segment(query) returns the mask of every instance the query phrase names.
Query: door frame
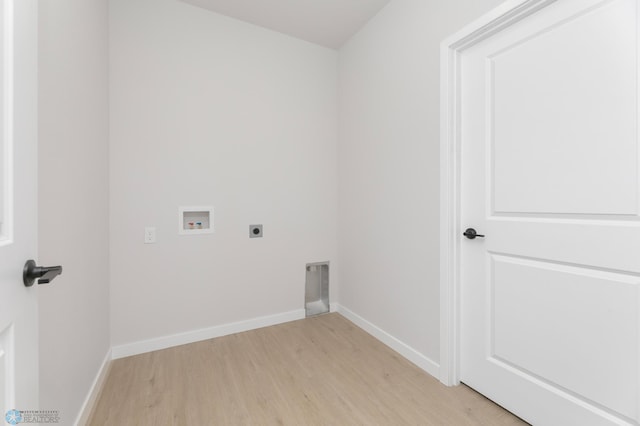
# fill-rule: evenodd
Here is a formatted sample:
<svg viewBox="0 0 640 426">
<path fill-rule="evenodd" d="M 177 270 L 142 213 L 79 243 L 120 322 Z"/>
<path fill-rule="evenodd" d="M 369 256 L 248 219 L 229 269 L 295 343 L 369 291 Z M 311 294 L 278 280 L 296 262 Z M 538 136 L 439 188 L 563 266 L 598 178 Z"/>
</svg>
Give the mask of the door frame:
<svg viewBox="0 0 640 426">
<path fill-rule="evenodd" d="M 460 180 L 461 156 L 461 119 L 460 60 L 463 52 L 495 34 L 528 17 L 558 0 L 508 0 L 490 12 L 444 40 L 441 44 L 440 61 L 441 70 L 440 83 L 440 272 L 440 381 L 447 386 L 454 386 L 460 384 L 460 321 L 461 314 L 460 299 L 461 290 L 460 273 L 462 266 L 460 259 L 461 207 L 461 184 Z"/>
</svg>

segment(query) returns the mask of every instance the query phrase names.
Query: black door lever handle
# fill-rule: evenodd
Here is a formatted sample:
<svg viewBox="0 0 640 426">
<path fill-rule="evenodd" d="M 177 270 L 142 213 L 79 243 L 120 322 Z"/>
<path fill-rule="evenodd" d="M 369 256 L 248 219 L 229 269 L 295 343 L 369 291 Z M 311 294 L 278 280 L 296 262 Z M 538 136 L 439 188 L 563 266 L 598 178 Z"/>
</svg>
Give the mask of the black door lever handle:
<svg viewBox="0 0 640 426">
<path fill-rule="evenodd" d="M 470 239 L 474 239 L 478 237 L 484 238 L 485 236 L 486 235 L 477 234 L 476 230 L 472 228 L 469 228 L 465 230 L 463 234 L 466 238 Z"/>
<path fill-rule="evenodd" d="M 37 266 L 34 260 L 29 260 L 24 264 L 23 275 L 23 282 L 26 287 L 31 287 L 36 279 L 38 280 L 38 284 L 46 284 L 51 282 L 54 278 L 62 273 L 62 266 L 44 267 Z"/>
</svg>

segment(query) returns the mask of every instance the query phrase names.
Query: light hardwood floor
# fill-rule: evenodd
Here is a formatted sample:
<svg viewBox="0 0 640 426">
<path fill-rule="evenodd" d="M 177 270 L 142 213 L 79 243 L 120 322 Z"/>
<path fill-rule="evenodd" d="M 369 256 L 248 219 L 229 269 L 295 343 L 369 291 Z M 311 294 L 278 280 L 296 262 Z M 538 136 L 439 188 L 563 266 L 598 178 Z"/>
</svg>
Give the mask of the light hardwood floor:
<svg viewBox="0 0 640 426">
<path fill-rule="evenodd" d="M 527 424 L 465 386 L 448 388 L 338 314 L 329 314 L 289 323 L 135 356 L 114 361 L 101 396 L 94 410 L 90 425 L 224 425 L 489 425 L 494 426 Z"/>
</svg>

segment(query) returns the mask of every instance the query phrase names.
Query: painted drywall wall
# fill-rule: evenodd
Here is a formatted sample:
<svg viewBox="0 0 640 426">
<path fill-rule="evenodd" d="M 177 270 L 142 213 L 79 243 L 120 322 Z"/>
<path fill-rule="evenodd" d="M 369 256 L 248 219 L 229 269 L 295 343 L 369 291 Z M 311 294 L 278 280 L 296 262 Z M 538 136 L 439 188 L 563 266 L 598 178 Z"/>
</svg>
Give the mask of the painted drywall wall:
<svg viewBox="0 0 640 426">
<path fill-rule="evenodd" d="M 339 51 L 339 222 L 340 304 L 415 350 L 433 362 L 439 363 L 439 43 L 446 37 L 499 4 L 502 0 L 469 1 L 465 0 L 394 0 L 386 7 Z"/>
<path fill-rule="evenodd" d="M 337 52 L 172 0 L 112 0 L 110 10 L 111 141 L 110 145 L 111 223 L 111 285 L 112 345 L 116 346 L 259 317 L 304 309 L 305 263 L 336 260 L 336 228 Z M 214 206 L 215 233 L 205 235 L 178 236 L 178 210 L 180 206 Z M 249 224 L 264 224 L 264 238 L 249 239 Z M 157 229 L 157 244 L 144 244 L 144 227 Z"/>
<path fill-rule="evenodd" d="M 38 262 L 44 265 L 63 265 L 63 274 L 50 284 L 38 286 L 40 305 L 39 315 L 40 339 L 40 407 L 23 407 L 27 409 L 59 410 L 63 425 L 73 424 L 110 347 L 109 319 L 108 202 L 108 0 L 57 0 L 39 2 L 39 205 L 38 212 L 39 239 Z"/>
</svg>

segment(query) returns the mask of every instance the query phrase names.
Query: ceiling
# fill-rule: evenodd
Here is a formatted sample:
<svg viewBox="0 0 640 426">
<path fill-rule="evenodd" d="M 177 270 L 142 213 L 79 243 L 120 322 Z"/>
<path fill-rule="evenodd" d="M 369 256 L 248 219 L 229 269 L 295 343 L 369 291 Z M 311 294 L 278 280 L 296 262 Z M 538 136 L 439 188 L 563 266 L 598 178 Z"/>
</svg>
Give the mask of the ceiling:
<svg viewBox="0 0 640 426">
<path fill-rule="evenodd" d="M 361 28 L 380 10 L 391 0 L 181 0 L 187 3 L 221 14 L 286 34 L 291 36 L 334 49 L 338 49 L 353 35 Z"/>
</svg>

